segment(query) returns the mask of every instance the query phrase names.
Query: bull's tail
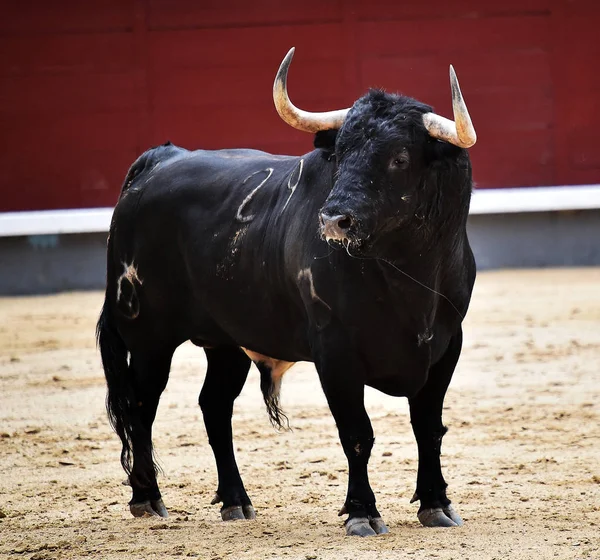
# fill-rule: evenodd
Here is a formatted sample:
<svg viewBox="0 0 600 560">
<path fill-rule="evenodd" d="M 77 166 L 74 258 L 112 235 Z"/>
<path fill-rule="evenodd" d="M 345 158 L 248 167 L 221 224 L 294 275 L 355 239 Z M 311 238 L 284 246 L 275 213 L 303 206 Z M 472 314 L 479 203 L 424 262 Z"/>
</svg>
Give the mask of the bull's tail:
<svg viewBox="0 0 600 560">
<path fill-rule="evenodd" d="M 135 401 L 133 388 L 130 381 L 128 358 L 128 350 L 117 329 L 113 314 L 110 309 L 107 296 L 97 325 L 96 334 L 107 385 L 106 407 L 110 424 L 122 441 L 121 463 L 127 474 L 131 474 L 132 462 L 132 436 L 135 428 L 136 418 L 131 415 L 131 405 Z"/>
</svg>

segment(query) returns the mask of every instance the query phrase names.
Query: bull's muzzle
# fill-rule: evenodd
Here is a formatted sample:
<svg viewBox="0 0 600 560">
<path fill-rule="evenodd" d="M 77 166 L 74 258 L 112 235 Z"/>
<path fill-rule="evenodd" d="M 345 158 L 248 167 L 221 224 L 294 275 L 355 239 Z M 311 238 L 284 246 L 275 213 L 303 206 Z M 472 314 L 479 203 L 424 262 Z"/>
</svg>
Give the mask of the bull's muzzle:
<svg viewBox="0 0 600 560">
<path fill-rule="evenodd" d="M 348 237 L 348 232 L 353 224 L 353 220 L 350 216 L 339 214 L 334 216 L 324 213 L 320 213 L 321 230 L 321 234 L 324 239 L 328 241 L 331 240 L 342 241 Z"/>
</svg>

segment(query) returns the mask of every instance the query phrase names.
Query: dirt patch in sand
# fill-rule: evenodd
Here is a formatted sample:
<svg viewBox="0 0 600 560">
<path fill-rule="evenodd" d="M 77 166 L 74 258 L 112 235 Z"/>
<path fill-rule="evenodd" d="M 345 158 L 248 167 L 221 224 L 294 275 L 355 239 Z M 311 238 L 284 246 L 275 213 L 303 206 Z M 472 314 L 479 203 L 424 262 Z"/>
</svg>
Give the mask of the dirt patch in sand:
<svg viewBox="0 0 600 560">
<path fill-rule="evenodd" d="M 101 293 L 76 293 L 45 297 L 0 299 L 0 557 L 13 559 L 158 558 L 184 557 L 262 559 L 266 558 L 335 559 L 345 558 L 486 559 L 600 559 L 600 269 L 480 273 L 465 328 L 465 348 L 446 400 L 444 419 L 450 430 L 444 441 L 443 463 L 451 497 L 466 521 L 463 528 L 446 530 L 421 528 L 416 518 L 417 504 L 409 505 L 416 479 L 416 451 L 405 402 L 368 390 L 367 401 L 377 438 L 370 465 L 371 478 L 381 511 L 392 533 L 372 539 L 346 538 L 336 513 L 345 498 L 346 465 L 334 425 L 311 364 L 298 364 L 285 375 L 281 399 L 294 431 L 278 433 L 270 427 L 260 395 L 258 374 L 254 368 L 235 408 L 234 425 L 238 462 L 259 517 L 254 522 L 221 523 L 218 506 L 209 506 L 216 487 L 216 474 L 197 402 L 205 370 L 204 352 L 188 344 L 178 349 L 155 426 L 155 441 L 164 474 L 158 479 L 171 516 L 168 520 L 132 519 L 128 513 L 129 488 L 122 486 L 118 441 L 108 426 L 104 410 L 104 382 L 94 341 L 94 328 L 102 297 Z"/>
</svg>

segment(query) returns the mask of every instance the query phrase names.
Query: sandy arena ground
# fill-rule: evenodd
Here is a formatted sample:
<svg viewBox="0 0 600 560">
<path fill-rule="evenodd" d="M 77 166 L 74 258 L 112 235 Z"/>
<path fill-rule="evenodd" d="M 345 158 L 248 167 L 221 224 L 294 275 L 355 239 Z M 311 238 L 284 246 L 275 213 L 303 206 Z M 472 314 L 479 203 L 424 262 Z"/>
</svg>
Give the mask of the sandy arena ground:
<svg viewBox="0 0 600 560">
<path fill-rule="evenodd" d="M 600 269 L 480 273 L 465 328 L 465 349 L 446 400 L 445 423 L 451 428 L 444 441 L 443 462 L 451 499 L 466 521 L 459 529 L 424 529 L 416 519 L 417 504 L 409 505 L 416 479 L 416 450 L 405 402 L 369 390 L 368 405 L 377 438 L 370 466 L 372 484 L 391 534 L 371 539 L 346 538 L 337 512 L 345 497 L 346 464 L 331 417 L 311 364 L 298 364 L 286 374 L 281 398 L 294 430 L 277 434 L 270 425 L 260 397 L 258 373 L 254 369 L 236 406 L 234 429 L 240 469 L 259 516 L 256 521 L 222 523 L 218 506 L 209 506 L 216 487 L 216 472 L 196 400 L 204 375 L 205 361 L 203 351 L 187 344 L 178 350 L 155 426 L 155 441 L 164 474 L 159 480 L 170 519 L 131 519 L 126 503 L 130 498 L 118 460 L 119 444 L 107 423 L 104 408 L 104 380 L 94 342 L 94 328 L 102 297 L 101 293 L 78 293 L 44 297 L 0 299 L 0 557 L 9 559 L 142 558 L 196 557 L 204 559 L 241 558 L 356 559 L 402 558 L 417 559 L 600 559 Z"/>
</svg>

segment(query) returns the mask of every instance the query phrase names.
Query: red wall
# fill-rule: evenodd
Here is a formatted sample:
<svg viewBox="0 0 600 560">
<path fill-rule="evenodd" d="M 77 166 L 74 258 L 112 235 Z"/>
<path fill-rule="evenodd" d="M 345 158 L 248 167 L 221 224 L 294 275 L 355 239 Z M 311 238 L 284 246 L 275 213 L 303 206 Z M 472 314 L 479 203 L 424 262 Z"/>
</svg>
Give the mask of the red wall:
<svg viewBox="0 0 600 560">
<path fill-rule="evenodd" d="M 481 187 L 600 183 L 600 151 L 597 136 L 600 125 L 600 40 L 600 2 L 593 0 L 508 0 L 493 3 L 476 0 L 436 0 L 405 2 L 394 0 L 302 0 L 301 9 L 284 0 L 85 0 L 34 0 L 27 2 L 3 2 L 0 27 L 0 210 L 112 206 L 128 167 L 140 152 L 167 139 L 189 148 L 252 147 L 280 153 L 302 153 L 311 149 L 312 136 L 293 130 L 280 121 L 272 105 L 271 88 L 276 69 L 290 46 L 297 47 L 288 85 L 295 104 L 317 111 L 348 106 L 369 87 L 377 86 L 411 95 L 435 106 L 440 113 L 451 117 L 448 64 L 455 66 L 478 133 L 479 143 L 471 150 L 476 182 Z"/>
</svg>

